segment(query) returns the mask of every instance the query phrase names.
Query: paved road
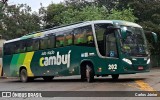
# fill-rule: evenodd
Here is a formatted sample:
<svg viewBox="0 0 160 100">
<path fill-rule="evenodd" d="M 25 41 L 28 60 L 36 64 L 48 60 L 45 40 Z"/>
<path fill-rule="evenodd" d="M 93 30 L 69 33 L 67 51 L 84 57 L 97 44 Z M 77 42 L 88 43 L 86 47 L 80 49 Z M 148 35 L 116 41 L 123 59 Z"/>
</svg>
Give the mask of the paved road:
<svg viewBox="0 0 160 100">
<path fill-rule="evenodd" d="M 111 77 L 101 77 L 95 78 L 95 82 L 93 83 L 82 82 L 80 79 L 80 76 L 60 77 L 56 77 L 53 81 L 49 82 L 46 82 L 41 79 L 42 78 L 37 79 L 33 82 L 26 83 L 22 83 L 16 78 L 0 79 L 0 91 L 154 91 L 157 93 L 156 91 L 160 91 L 160 69 L 154 69 L 150 71 L 152 72 L 147 73 L 143 73 L 127 75 L 120 75 L 120 77 L 118 81 L 112 81 Z M 148 100 L 160 100 L 160 97 L 144 97 L 146 98 L 138 97 L 135 98 L 131 97 L 121 97 L 123 98 L 117 97 L 107 97 L 107 99 L 114 100 L 120 100 L 118 99 L 125 100 L 141 99 Z M 73 100 L 75 99 L 80 100 L 84 100 L 84 98 L 83 97 L 77 97 L 79 98 L 73 97 L 57 97 L 51 99 L 58 100 Z M 106 97 L 85 97 L 85 99 L 90 100 L 91 99 L 102 100 L 106 100 Z M 0 98 L 5 100 L 9 98 Z M 43 100 L 45 98 L 40 98 L 40 100 L 42 99 Z M 28 99 L 32 99 L 30 98 L 25 98 Z"/>
</svg>

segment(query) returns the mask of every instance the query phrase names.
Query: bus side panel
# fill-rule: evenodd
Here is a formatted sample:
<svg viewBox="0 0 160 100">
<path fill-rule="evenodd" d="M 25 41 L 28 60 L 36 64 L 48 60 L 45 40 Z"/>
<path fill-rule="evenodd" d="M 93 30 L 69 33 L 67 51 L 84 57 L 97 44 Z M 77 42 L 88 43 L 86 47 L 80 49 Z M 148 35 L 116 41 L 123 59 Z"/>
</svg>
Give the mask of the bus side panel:
<svg viewBox="0 0 160 100">
<path fill-rule="evenodd" d="M 10 63 L 11 65 L 12 56 L 10 55 L 5 55 L 7 56 L 3 56 L 3 68 L 2 66 L 3 70 L 3 74 L 4 72 L 3 76 L 7 76 L 7 77 L 11 76 Z"/>
<path fill-rule="evenodd" d="M 59 48 L 44 50 L 42 50 L 35 52 L 35 53 L 31 62 L 31 69 L 34 75 L 37 76 L 66 76 L 70 75 L 75 74 L 75 69 L 73 74 L 72 71 L 74 70 L 72 69 L 78 66 L 78 59 L 74 61 L 71 59 L 73 59 L 75 58 L 73 57 L 78 55 L 74 55 L 75 48 L 73 46 L 69 46 L 64 48 L 63 47 Z M 77 73 L 80 70 L 76 70 L 76 75 Z"/>
<path fill-rule="evenodd" d="M 80 74 L 80 65 L 81 61 L 87 58 L 87 54 L 91 53 L 96 54 L 95 52 L 95 48 L 94 47 L 90 47 L 74 46 L 69 46 L 65 47 L 57 48 L 54 49 L 42 50 L 35 52 L 35 53 L 31 62 L 31 69 L 34 75 L 37 76 L 61 76 L 76 75 Z M 90 56 L 90 59 L 94 58 L 94 56 Z"/>
<path fill-rule="evenodd" d="M 7 55 L 3 57 L 3 68 L 5 75 L 6 73 L 5 77 L 6 76 L 18 77 L 19 75 L 19 71 L 21 66 L 23 66 L 27 69 L 28 75 L 29 76 L 33 76 L 32 71 L 30 69 L 30 63 L 32 59 L 32 57 L 34 53 L 35 52 L 26 52 L 28 53 L 13 54 L 13 56 Z"/>
</svg>

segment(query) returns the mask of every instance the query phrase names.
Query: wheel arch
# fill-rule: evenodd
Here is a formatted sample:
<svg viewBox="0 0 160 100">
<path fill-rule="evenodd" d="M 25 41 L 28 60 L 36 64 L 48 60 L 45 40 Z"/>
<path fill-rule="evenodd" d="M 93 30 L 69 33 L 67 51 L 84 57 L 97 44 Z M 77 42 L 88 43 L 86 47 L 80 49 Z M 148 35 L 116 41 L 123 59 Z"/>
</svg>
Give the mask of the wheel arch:
<svg viewBox="0 0 160 100">
<path fill-rule="evenodd" d="M 25 66 L 21 66 L 19 69 L 19 75 L 20 77 L 20 73 L 22 69 L 26 69 L 27 72 L 27 68 Z"/>
<path fill-rule="evenodd" d="M 84 70 L 82 69 L 86 67 L 84 66 L 88 64 L 91 65 L 92 68 L 95 75 L 94 63 L 90 60 L 88 59 L 84 59 L 86 60 L 82 60 L 80 64 L 80 75 L 82 70 Z"/>
</svg>

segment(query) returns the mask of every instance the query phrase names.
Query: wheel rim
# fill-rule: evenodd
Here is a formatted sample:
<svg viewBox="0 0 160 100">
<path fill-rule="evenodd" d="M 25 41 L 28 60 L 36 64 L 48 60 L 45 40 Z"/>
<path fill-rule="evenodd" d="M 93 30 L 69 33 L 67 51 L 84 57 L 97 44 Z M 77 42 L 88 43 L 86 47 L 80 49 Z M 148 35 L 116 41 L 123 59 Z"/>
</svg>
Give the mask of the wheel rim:
<svg viewBox="0 0 160 100">
<path fill-rule="evenodd" d="M 21 74 L 21 79 L 23 82 L 26 81 L 26 74 L 27 73 L 23 72 Z"/>
</svg>

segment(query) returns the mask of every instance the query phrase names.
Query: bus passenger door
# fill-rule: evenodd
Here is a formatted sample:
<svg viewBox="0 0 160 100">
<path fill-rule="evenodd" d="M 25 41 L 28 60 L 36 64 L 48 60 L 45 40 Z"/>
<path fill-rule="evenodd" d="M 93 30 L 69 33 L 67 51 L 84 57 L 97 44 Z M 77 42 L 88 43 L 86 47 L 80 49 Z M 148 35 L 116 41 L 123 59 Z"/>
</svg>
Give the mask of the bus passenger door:
<svg viewBox="0 0 160 100">
<path fill-rule="evenodd" d="M 105 46 L 105 56 L 107 57 L 107 61 L 105 62 L 107 62 L 108 70 L 114 73 L 115 72 L 116 73 L 118 71 L 119 67 L 119 62 L 118 47 L 117 49 L 118 45 L 117 47 L 116 36 L 114 30 L 106 33 L 105 33 L 104 37 L 105 43 L 104 42 Z"/>
</svg>

